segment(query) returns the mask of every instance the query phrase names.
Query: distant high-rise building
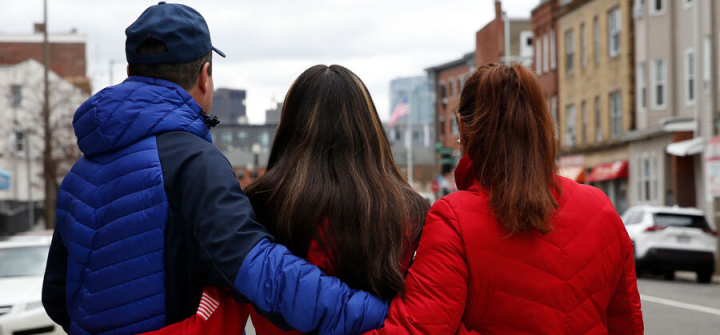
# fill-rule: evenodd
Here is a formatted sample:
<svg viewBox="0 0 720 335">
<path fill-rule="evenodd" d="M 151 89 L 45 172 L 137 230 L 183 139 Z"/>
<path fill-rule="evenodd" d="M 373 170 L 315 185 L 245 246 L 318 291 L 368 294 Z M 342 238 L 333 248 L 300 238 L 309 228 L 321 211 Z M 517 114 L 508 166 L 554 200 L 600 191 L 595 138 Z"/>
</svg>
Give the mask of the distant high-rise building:
<svg viewBox="0 0 720 335">
<path fill-rule="evenodd" d="M 266 110 L 266 119 L 265 123 L 268 124 L 279 124 L 280 122 L 282 112 L 283 104 L 282 102 L 278 102 L 275 108 L 273 108 Z"/>
<path fill-rule="evenodd" d="M 221 88 L 216 90 L 214 93 L 212 113 L 218 117 L 223 124 L 247 124 L 246 107 L 246 90 L 241 90 Z"/>
<path fill-rule="evenodd" d="M 413 124 L 430 124 L 433 120 L 433 102 L 434 94 L 431 80 L 426 76 L 418 76 L 414 77 L 397 78 L 391 81 L 390 86 L 390 112 L 400 103 L 407 99 L 409 106 Z M 398 124 L 403 124 L 407 122 L 408 116 L 403 116 L 398 120 Z"/>
</svg>

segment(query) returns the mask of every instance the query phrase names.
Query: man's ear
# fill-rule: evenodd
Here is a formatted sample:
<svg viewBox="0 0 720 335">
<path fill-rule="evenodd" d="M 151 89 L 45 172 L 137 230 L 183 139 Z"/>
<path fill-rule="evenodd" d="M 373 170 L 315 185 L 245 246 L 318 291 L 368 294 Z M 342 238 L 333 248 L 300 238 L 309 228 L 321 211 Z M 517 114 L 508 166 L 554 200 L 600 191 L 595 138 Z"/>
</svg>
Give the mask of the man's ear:
<svg viewBox="0 0 720 335">
<path fill-rule="evenodd" d="M 201 93 L 206 94 L 209 88 L 209 77 L 210 77 L 208 73 L 210 67 L 210 63 L 206 62 L 203 66 L 199 76 L 198 77 L 198 81 L 197 85 L 200 90 Z"/>
<path fill-rule="evenodd" d="M 129 63 L 126 67 L 126 72 L 128 77 L 130 77 L 129 70 Z"/>
</svg>

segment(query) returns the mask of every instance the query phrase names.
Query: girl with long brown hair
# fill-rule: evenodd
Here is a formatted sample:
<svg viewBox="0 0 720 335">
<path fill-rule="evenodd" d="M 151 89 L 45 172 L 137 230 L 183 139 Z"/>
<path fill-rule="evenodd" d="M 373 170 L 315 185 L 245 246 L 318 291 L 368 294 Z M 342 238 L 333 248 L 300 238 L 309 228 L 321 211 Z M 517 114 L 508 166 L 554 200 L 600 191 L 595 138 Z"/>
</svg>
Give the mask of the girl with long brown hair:
<svg viewBox="0 0 720 335">
<path fill-rule="evenodd" d="M 352 72 L 339 65 L 326 66 L 319 65 L 310 68 L 298 77 L 287 93 L 265 175 L 245 189 L 257 216 L 279 243 L 284 244 L 296 255 L 308 255 L 313 259 L 322 258 L 321 268 L 339 278 L 353 288 L 365 290 L 385 299 L 391 299 L 403 288 L 405 271 L 401 259 L 418 235 L 429 205 L 410 186 L 395 164 L 387 138 L 371 97 L 363 82 Z"/>
<path fill-rule="evenodd" d="M 622 223 L 609 200 L 600 190 L 557 176 L 555 160 L 557 153 L 554 126 L 539 82 L 532 72 L 521 65 L 511 66 L 492 64 L 480 68 L 469 77 L 462 92 L 458 112 L 461 150 L 464 155 L 455 171 L 459 191 L 437 201 L 429 211 L 414 262 L 406 279 L 405 294 L 394 299 L 383 329 L 371 333 L 386 334 L 452 334 L 477 331 L 482 334 L 643 334 L 643 323 L 635 276 L 632 244 Z"/>
</svg>

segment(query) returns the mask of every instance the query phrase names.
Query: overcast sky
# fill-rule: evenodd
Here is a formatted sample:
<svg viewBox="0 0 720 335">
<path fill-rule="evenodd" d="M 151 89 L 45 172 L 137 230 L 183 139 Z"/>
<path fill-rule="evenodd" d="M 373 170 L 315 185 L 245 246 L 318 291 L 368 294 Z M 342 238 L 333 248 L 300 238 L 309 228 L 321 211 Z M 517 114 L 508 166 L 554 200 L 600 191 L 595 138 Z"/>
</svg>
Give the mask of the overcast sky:
<svg viewBox="0 0 720 335">
<path fill-rule="evenodd" d="M 281 101 L 293 80 L 308 67 L 317 64 L 340 64 L 355 72 L 368 86 L 382 119 L 389 116 L 389 81 L 397 77 L 423 75 L 425 68 L 456 59 L 475 48 L 475 32 L 494 17 L 494 0 L 190 0 L 181 2 L 198 10 L 205 18 L 210 28 L 213 44 L 227 54 L 226 60 L 215 56 L 213 76 L 216 88 L 224 87 L 246 89 L 248 113 L 251 124 L 264 122 L 264 111 L 272 105 L 273 100 Z M 119 61 L 113 68 L 114 81 L 119 82 L 125 77 L 124 31 L 153 1 L 129 0 L 49 0 L 49 26 L 51 32 L 64 32 L 74 28 L 87 37 L 88 74 L 96 91 L 110 84 L 110 60 Z M 42 22 L 42 0 L 11 1 L 5 0 L 0 13 L 0 34 L 31 33 L 33 22 Z M 504 0 L 504 7 L 511 17 L 527 17 L 540 0 Z"/>
</svg>

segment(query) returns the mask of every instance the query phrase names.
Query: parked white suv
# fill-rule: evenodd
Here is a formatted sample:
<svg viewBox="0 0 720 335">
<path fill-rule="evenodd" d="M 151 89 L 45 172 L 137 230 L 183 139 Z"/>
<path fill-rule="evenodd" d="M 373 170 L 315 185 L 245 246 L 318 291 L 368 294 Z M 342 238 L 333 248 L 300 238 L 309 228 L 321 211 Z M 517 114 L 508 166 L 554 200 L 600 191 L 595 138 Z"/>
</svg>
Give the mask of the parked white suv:
<svg viewBox="0 0 720 335">
<path fill-rule="evenodd" d="M 717 230 L 709 224 L 701 210 L 688 208 L 670 207 L 638 206 L 629 209 L 623 214 L 622 219 L 635 248 L 635 259 L 638 276 L 644 271 L 648 271 L 659 274 L 663 274 L 666 280 L 673 280 L 675 270 L 697 272 L 697 281 L 703 283 L 709 283 L 715 270 L 715 259 L 717 251 Z"/>
<path fill-rule="evenodd" d="M 6 238 L 0 238 L 0 335 L 25 334 L 65 334 L 62 328 L 51 320 L 45 311 L 41 301 L 41 294 L 43 279 L 51 238 L 51 232 L 41 232 L 33 236 L 22 236 Z"/>
</svg>

